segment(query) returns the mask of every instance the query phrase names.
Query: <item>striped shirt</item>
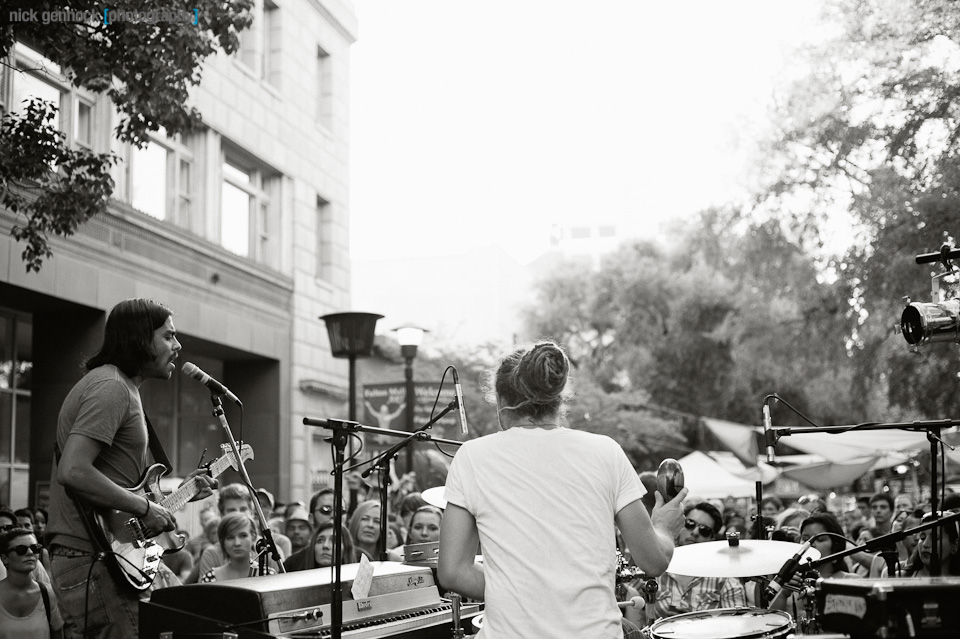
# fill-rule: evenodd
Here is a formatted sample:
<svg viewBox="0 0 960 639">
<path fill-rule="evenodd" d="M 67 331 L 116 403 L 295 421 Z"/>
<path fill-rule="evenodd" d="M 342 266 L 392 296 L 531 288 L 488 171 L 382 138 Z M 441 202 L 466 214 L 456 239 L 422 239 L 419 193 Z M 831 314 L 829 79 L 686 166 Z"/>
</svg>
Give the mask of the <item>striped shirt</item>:
<svg viewBox="0 0 960 639">
<path fill-rule="evenodd" d="M 656 601 L 656 613 L 658 618 L 689 612 L 723 608 L 742 607 L 746 606 L 745 590 L 739 579 L 722 577 L 692 577 L 687 587 L 683 588 L 670 572 L 662 574 L 659 580 L 659 588 Z"/>
</svg>

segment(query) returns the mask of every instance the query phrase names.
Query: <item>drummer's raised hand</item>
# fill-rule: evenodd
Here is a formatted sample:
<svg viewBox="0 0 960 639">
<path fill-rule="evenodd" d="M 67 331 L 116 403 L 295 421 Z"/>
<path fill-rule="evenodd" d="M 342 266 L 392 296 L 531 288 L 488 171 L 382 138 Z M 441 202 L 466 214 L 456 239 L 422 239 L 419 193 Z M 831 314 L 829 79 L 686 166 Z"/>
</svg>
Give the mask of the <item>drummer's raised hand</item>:
<svg viewBox="0 0 960 639">
<path fill-rule="evenodd" d="M 662 495 L 658 490 L 655 494 L 655 498 L 656 502 L 651 514 L 651 521 L 655 527 L 666 532 L 676 539 L 684 522 L 684 506 L 683 501 L 689 492 L 687 488 L 682 488 L 678 494 L 671 500 L 665 502 Z"/>
</svg>

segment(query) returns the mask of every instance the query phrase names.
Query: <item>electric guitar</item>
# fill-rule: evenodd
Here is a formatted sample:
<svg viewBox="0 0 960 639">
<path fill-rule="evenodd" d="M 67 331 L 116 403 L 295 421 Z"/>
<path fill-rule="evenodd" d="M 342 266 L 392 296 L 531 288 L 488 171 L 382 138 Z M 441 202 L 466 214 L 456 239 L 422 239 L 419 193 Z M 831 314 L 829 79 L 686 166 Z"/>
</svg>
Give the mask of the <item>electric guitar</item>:
<svg viewBox="0 0 960 639">
<path fill-rule="evenodd" d="M 147 529 L 136 515 L 122 511 L 100 509 L 94 515 L 95 524 L 103 533 L 113 552 L 107 553 L 114 568 L 111 572 L 134 589 L 141 592 L 150 588 L 157 574 L 162 555 L 181 549 L 185 542 L 184 536 L 171 531 L 156 533 Z M 163 464 L 154 464 L 147 469 L 136 486 L 128 489 L 132 493 L 144 496 L 152 502 L 158 503 L 171 512 L 176 512 L 202 491 L 201 481 L 195 476 L 165 497 L 160 489 L 159 480 L 167 471 Z M 223 455 L 208 465 L 209 476 L 216 478 L 230 467 L 237 468 L 233 452 L 229 444 L 222 444 Z M 252 449 L 247 443 L 238 447 L 242 461 L 254 458 Z"/>
</svg>

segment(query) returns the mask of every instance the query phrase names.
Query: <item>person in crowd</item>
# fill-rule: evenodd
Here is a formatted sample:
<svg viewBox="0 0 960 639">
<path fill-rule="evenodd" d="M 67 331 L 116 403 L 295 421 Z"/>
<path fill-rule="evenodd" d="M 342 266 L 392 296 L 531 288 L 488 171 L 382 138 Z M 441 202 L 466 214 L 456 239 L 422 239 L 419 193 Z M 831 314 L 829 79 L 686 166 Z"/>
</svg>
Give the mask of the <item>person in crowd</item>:
<svg viewBox="0 0 960 639">
<path fill-rule="evenodd" d="M 795 542 L 799 539 L 801 523 L 809 516 L 810 512 L 803 508 L 798 507 L 796 508 L 788 508 L 782 511 L 778 517 L 777 524 L 777 528 L 771 538 L 778 541 L 786 541 Z"/>
<path fill-rule="evenodd" d="M 890 532 L 894 513 L 894 499 L 888 492 L 881 492 L 873 495 L 869 500 L 871 512 L 874 522 L 874 526 L 880 530 L 880 534 L 886 534 Z"/>
<path fill-rule="evenodd" d="M 822 497 L 815 493 L 811 493 L 798 498 L 797 503 L 800 508 L 802 508 L 811 514 L 816 514 L 828 512 L 826 503 Z"/>
<path fill-rule="evenodd" d="M 288 571 L 307 570 L 322 567 L 328 567 L 332 565 L 334 556 L 333 545 L 334 524 L 332 519 L 320 525 L 311 537 L 310 545 L 294 554 L 284 562 L 284 568 Z M 357 555 L 349 530 L 342 525 L 340 529 L 341 539 L 341 565 L 345 564 L 356 563 Z"/>
<path fill-rule="evenodd" d="M 870 502 L 872 497 L 866 496 L 861 496 L 856 499 L 856 504 L 861 513 L 862 517 L 867 523 L 867 527 L 875 525 L 874 524 Z"/>
<path fill-rule="evenodd" d="M 917 501 L 913 494 L 909 492 L 902 492 L 897 494 L 894 500 L 894 516 L 895 520 L 901 513 L 913 513 L 917 508 Z"/>
<path fill-rule="evenodd" d="M 401 524 L 397 522 L 389 522 L 387 529 L 387 550 L 394 550 L 403 545 L 403 541 L 405 537 Z"/>
<path fill-rule="evenodd" d="M 290 540 L 292 554 L 304 549 L 308 547 L 313 532 L 311 522 L 311 516 L 304 507 L 298 507 L 291 510 L 286 519 L 285 534 Z"/>
<path fill-rule="evenodd" d="M 850 560 L 853 571 L 858 577 L 868 578 L 872 576 L 878 576 L 882 568 L 884 561 L 880 555 L 880 549 L 873 549 L 869 551 L 864 550 L 850 555 Z M 857 545 L 862 545 L 879 537 L 883 534 L 878 527 L 868 527 L 864 526 L 860 531 L 856 539 Z"/>
<path fill-rule="evenodd" d="M 334 514 L 334 489 L 329 487 L 324 487 L 312 495 L 310 502 L 310 511 L 313 527 L 316 529 L 328 522 L 333 520 Z"/>
<path fill-rule="evenodd" d="M 409 530 L 410 522 L 414 512 L 421 507 L 429 504 L 422 498 L 421 492 L 411 492 L 405 496 L 401 503 L 400 510 L 400 515 L 404 529 Z"/>
<path fill-rule="evenodd" d="M 664 572 L 673 554 L 673 538 L 682 521 L 682 504 L 687 488 L 665 505 L 660 495 L 651 517 L 640 500 L 645 491 L 621 447 L 613 439 L 567 427 L 565 404 L 569 397 L 570 360 L 556 343 L 545 341 L 506 354 L 487 378 L 488 398 L 496 406 L 501 432 L 465 442 L 457 452 L 448 473 L 444 493 L 447 503 L 441 527 L 438 573 L 443 588 L 486 602 L 483 632 L 493 636 L 622 638 L 622 616 L 616 605 L 615 582 L 617 564 L 615 529 L 623 534 L 635 563 L 649 575 Z M 481 568 L 474 561 L 480 546 L 485 557 Z M 531 607 L 529 597 L 535 591 L 537 603 Z"/>
<path fill-rule="evenodd" d="M 847 545 L 843 529 L 836 517 L 829 513 L 813 514 L 802 522 L 800 532 L 800 544 L 813 539 L 811 546 L 819 552 L 822 558 L 845 550 Z M 805 591 L 801 588 L 804 570 L 800 569 L 769 604 L 771 608 L 787 611 L 797 620 L 805 618 L 808 604 Z M 849 572 L 845 558 L 841 557 L 831 562 L 821 564 L 815 569 L 821 578 L 848 578 L 857 576 Z"/>
<path fill-rule="evenodd" d="M 856 539 L 857 535 L 855 532 L 855 527 L 865 525 L 865 520 L 861 511 L 859 508 L 852 508 L 843 512 L 842 517 L 842 523 L 847 537 L 849 538 Z"/>
<path fill-rule="evenodd" d="M 938 532 L 940 567 L 940 576 L 947 577 L 960 577 L 960 534 L 957 521 L 951 521 L 938 526 Z M 906 572 L 906 576 L 919 577 L 928 577 L 933 576 L 931 572 L 933 543 L 930 529 L 920 531 L 917 550 Z M 933 520 L 933 515 L 928 513 L 921 518 L 921 523 L 927 523 Z"/>
<path fill-rule="evenodd" d="M 42 547 L 43 545 L 42 541 L 43 537 L 42 533 L 38 532 L 35 525 L 35 516 L 33 511 L 28 508 L 23 508 L 13 511 L 19 526 L 33 533 L 37 538 Z M 49 553 L 45 547 L 41 552 L 41 563 L 44 569 L 49 572 L 51 564 Z"/>
<path fill-rule="evenodd" d="M 34 519 L 34 531 L 40 544 L 44 546 L 44 538 L 48 516 L 47 512 L 44 508 L 36 507 L 32 509 Z"/>
<path fill-rule="evenodd" d="M 656 597 L 656 616 L 660 618 L 683 613 L 720 608 L 746 606 L 746 592 L 738 578 L 689 576 L 665 572 L 659 579 L 659 587 Z M 677 537 L 677 546 L 683 546 L 714 541 L 721 530 L 722 516 L 715 506 L 707 502 L 702 502 L 686 507 L 684 524 Z"/>
<path fill-rule="evenodd" d="M 381 507 L 379 502 L 375 500 L 369 500 L 359 503 L 350 519 L 348 527 L 358 553 L 365 554 L 370 561 L 380 560 L 380 552 L 379 547 L 381 520 Z M 402 561 L 400 556 L 396 551 L 388 550 L 386 558 L 390 561 Z"/>
<path fill-rule="evenodd" d="M 241 483 L 232 483 L 221 488 L 218 492 L 218 510 L 222 518 L 231 513 L 241 513 L 250 516 L 254 511 L 253 501 L 249 489 Z M 208 574 L 213 568 L 223 565 L 228 559 L 223 552 L 222 544 L 218 543 L 204 549 L 199 560 L 184 583 L 195 583 L 200 576 Z M 278 567 L 271 557 L 268 561 L 268 566 L 276 572 Z M 275 541 L 279 551 L 280 543 L 277 539 L 278 535 L 274 532 Z M 252 552 L 256 553 L 257 549 L 253 548 Z M 252 560 L 256 561 L 256 555 Z"/>
<path fill-rule="evenodd" d="M 18 523 L 18 519 L 13 511 L 4 508 L 0 508 L 0 533 L 18 528 L 21 528 Z M 53 587 L 49 571 L 41 561 L 35 570 L 33 576 L 36 581 L 43 583 L 52 588 Z M 6 576 L 6 570 L 0 562 L 0 580 Z"/>
<path fill-rule="evenodd" d="M 84 507 L 110 508 L 137 516 L 147 530 L 159 532 L 175 529 L 175 518 L 166 508 L 127 488 L 137 485 L 148 466 L 148 426 L 141 401 L 140 386 L 147 379 L 170 380 L 181 348 L 169 308 L 144 298 L 119 302 L 108 314 L 101 348 L 85 365 L 87 373 L 68 393 L 59 412 L 56 434 L 57 455 L 52 471 L 47 532 L 54 586 L 67 626 L 86 632 L 86 639 L 137 636 L 141 594 L 125 584 L 115 581 L 105 561 L 98 560 L 100 550 L 84 524 Z M 216 484 L 205 469 L 195 470 L 184 479 L 200 486 L 195 500 L 209 496 Z M 86 584 L 96 582 L 103 607 L 91 615 Z"/>
<path fill-rule="evenodd" d="M 261 487 L 256 489 L 255 494 L 265 519 L 268 521 L 274 516 L 275 500 L 273 494 L 264 488 Z"/>
<path fill-rule="evenodd" d="M 219 546 L 226 562 L 204 573 L 200 578 L 200 583 L 213 583 L 233 579 L 257 576 L 259 571 L 254 548 L 258 537 L 257 526 L 252 517 L 246 512 L 233 511 L 224 515 L 218 526 L 218 538 Z M 275 570 L 268 566 L 266 574 L 275 574 Z"/>
<path fill-rule="evenodd" d="M 33 532 L 19 526 L 0 533 L 0 559 L 5 569 L 5 575 L 0 581 L 0 639 L 62 639 L 64 623 L 54 591 L 49 584 L 37 582 L 33 575 L 40 563 L 40 552 L 42 548 Z"/>
<path fill-rule="evenodd" d="M 760 502 L 760 510 L 762 516 L 767 517 L 776 518 L 784 508 L 782 500 L 775 495 L 763 497 Z"/>
<path fill-rule="evenodd" d="M 439 541 L 443 512 L 435 506 L 427 505 L 419 508 L 413 515 L 408 533 L 407 544 L 413 544 L 435 542 Z"/>
<path fill-rule="evenodd" d="M 201 510 L 198 516 L 200 524 L 201 532 L 197 535 L 188 539 L 185 543 L 184 547 L 190 554 L 195 564 L 198 561 L 204 549 L 209 546 L 217 543 L 216 536 L 216 529 L 214 525 L 212 537 L 207 530 L 207 524 L 211 521 L 216 519 L 219 524 L 219 518 L 218 511 L 212 506 L 208 506 Z"/>
</svg>

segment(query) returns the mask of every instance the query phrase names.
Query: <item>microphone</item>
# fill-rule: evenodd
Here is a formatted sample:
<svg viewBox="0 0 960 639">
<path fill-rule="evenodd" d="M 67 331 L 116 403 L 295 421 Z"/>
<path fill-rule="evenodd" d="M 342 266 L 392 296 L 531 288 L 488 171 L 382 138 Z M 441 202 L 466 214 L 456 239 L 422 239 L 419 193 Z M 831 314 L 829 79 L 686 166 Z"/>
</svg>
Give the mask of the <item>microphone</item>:
<svg viewBox="0 0 960 639">
<path fill-rule="evenodd" d="M 771 464 L 775 463 L 775 442 L 773 441 L 771 432 L 772 424 L 770 409 L 766 399 L 765 399 L 762 407 L 764 436 L 766 441 L 766 446 L 767 462 Z"/>
<path fill-rule="evenodd" d="M 463 402 L 462 388 L 460 383 L 457 369 L 454 366 L 453 371 L 453 376 L 455 392 L 458 406 L 458 415 L 461 434 L 468 434 L 468 430 L 467 419 Z"/>
<path fill-rule="evenodd" d="M 776 576 L 767 587 L 764 592 L 771 602 L 782 589 L 784 583 L 788 582 L 792 578 L 799 568 L 801 558 L 810 548 L 817 535 L 814 535 L 801 545 L 800 550 L 791 558 L 785 562 Z"/>
<path fill-rule="evenodd" d="M 182 367 L 182 372 L 187 376 L 203 384 L 214 394 L 220 396 L 225 396 L 230 400 L 242 407 L 242 403 L 237 396 L 232 393 L 229 389 L 191 362 L 186 362 Z"/>
</svg>

